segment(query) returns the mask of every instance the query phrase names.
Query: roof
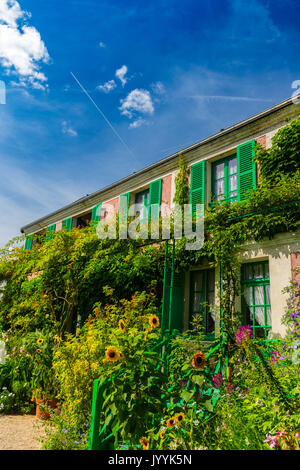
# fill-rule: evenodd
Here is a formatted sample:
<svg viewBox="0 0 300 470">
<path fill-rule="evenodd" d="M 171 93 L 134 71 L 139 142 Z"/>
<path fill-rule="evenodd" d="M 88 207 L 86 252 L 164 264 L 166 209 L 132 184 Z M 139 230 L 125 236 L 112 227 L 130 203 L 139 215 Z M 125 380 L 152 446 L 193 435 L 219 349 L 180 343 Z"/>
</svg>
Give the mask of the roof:
<svg viewBox="0 0 300 470">
<path fill-rule="evenodd" d="M 97 191 L 83 197 L 22 227 L 21 232 L 27 234 L 36 232 L 57 221 L 67 217 L 84 211 L 101 201 L 101 197 L 105 195 L 108 196 L 103 200 L 109 200 L 109 196 L 113 197 L 113 189 L 119 187 L 120 190 L 119 195 L 126 191 L 126 184 L 134 181 L 138 181 L 138 178 L 146 173 L 151 172 L 155 169 L 165 166 L 168 162 L 172 162 L 176 163 L 179 156 L 185 154 L 215 141 L 220 138 L 269 116 L 289 106 L 293 106 L 300 112 L 300 105 L 295 104 L 295 97 L 291 97 L 255 115 L 216 133 L 181 150 L 163 158 L 158 161 L 115 182 Z"/>
</svg>

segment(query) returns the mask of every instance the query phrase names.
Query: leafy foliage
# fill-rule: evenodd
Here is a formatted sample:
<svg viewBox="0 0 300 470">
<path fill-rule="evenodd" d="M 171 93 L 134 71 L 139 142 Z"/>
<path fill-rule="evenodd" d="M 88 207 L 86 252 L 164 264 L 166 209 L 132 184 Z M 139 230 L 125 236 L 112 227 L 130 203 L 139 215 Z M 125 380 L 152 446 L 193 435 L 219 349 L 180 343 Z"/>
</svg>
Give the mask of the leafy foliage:
<svg viewBox="0 0 300 470">
<path fill-rule="evenodd" d="M 272 139 L 272 148 L 266 149 L 259 145 L 256 148 L 255 161 L 258 163 L 262 178 L 266 182 L 273 185 L 283 176 L 293 176 L 296 172 L 300 170 L 300 161 L 299 157 L 300 149 L 300 115 L 298 118 L 286 126 L 280 129 Z"/>
</svg>

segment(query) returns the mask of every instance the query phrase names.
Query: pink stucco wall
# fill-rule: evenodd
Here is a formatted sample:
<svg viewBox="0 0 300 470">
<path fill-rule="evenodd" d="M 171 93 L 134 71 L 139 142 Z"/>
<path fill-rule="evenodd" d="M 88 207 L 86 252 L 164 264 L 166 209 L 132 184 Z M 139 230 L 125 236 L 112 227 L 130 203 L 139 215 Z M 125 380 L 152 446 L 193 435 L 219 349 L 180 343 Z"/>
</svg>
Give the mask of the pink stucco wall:
<svg viewBox="0 0 300 470">
<path fill-rule="evenodd" d="M 102 209 L 103 209 L 102 213 L 101 218 L 100 220 L 104 220 L 108 218 L 109 218 L 110 210 L 109 205 L 114 207 L 115 213 L 117 213 L 119 208 L 119 197 L 118 197 L 108 201 L 102 205 Z"/>
<path fill-rule="evenodd" d="M 260 144 L 261 145 L 265 148 L 266 148 L 266 135 L 265 135 L 263 136 L 262 136 L 256 139 L 256 143 Z M 257 165 L 257 181 L 259 181 L 260 177 L 260 167 L 258 163 Z"/>
<path fill-rule="evenodd" d="M 170 210 L 167 208 L 171 208 L 172 200 L 172 174 L 171 174 L 162 178 L 161 199 L 161 203 L 162 205 L 161 210 L 161 214 L 163 217 L 166 216 L 170 216 Z M 164 204 L 168 207 L 164 207 L 163 205 Z"/>
<path fill-rule="evenodd" d="M 56 223 L 56 229 L 54 230 L 59 231 L 62 229 L 62 221 L 60 221 Z"/>
<path fill-rule="evenodd" d="M 292 281 L 300 283 L 300 252 L 294 252 L 296 253 L 291 253 L 291 261 L 292 277 Z"/>
</svg>

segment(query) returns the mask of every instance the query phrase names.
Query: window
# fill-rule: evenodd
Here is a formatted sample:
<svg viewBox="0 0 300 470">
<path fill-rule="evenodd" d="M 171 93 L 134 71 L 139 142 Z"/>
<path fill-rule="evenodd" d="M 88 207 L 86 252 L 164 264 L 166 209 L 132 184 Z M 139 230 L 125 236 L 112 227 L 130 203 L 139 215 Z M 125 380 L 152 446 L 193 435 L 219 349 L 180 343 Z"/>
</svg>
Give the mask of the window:
<svg viewBox="0 0 300 470">
<path fill-rule="evenodd" d="M 81 215 L 80 217 L 77 217 L 76 222 L 76 227 L 79 228 L 83 228 L 89 226 L 91 222 L 92 213 L 90 212 L 91 213 Z"/>
<path fill-rule="evenodd" d="M 203 328 L 207 339 L 214 339 L 215 323 L 215 313 L 213 309 L 214 305 L 215 289 L 215 273 L 213 269 L 208 270 L 191 271 L 190 298 L 190 323 L 194 315 L 200 314 L 202 316 Z"/>
<path fill-rule="evenodd" d="M 231 202 L 237 201 L 238 199 L 237 159 L 236 155 L 234 155 L 220 161 L 213 163 L 212 168 L 212 191 L 213 201 L 216 202 L 224 200 Z"/>
<path fill-rule="evenodd" d="M 268 261 L 264 261 L 260 262 L 243 264 L 242 269 L 242 310 L 244 318 L 244 324 L 252 326 L 254 338 L 262 338 L 267 339 L 271 326 L 271 314 L 270 291 L 270 282 Z"/>
<path fill-rule="evenodd" d="M 149 197 L 149 189 L 143 190 L 145 191 L 140 192 L 135 195 L 135 216 L 138 217 L 143 220 L 148 218 Z"/>
</svg>

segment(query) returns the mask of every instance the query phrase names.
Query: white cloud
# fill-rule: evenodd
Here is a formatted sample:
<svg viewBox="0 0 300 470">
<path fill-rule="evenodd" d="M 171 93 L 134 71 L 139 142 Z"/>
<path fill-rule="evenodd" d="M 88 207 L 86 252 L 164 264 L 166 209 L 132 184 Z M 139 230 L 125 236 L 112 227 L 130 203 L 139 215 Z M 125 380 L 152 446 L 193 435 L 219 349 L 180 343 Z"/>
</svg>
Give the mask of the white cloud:
<svg viewBox="0 0 300 470">
<path fill-rule="evenodd" d="M 103 84 L 96 87 L 97 89 L 102 91 L 106 93 L 108 93 L 114 89 L 115 89 L 117 85 L 116 84 L 114 80 L 109 80 L 109 81 Z"/>
<path fill-rule="evenodd" d="M 154 93 L 156 93 L 158 95 L 162 95 L 166 92 L 165 87 L 162 82 L 158 81 L 158 82 L 152 84 L 151 87 Z"/>
<path fill-rule="evenodd" d="M 68 135 L 72 137 L 76 137 L 78 135 L 77 131 L 73 129 L 67 121 L 63 121 L 62 124 L 62 131 L 63 133 Z"/>
<path fill-rule="evenodd" d="M 120 108 L 121 114 L 122 114 L 130 118 L 132 118 L 135 113 L 140 113 L 146 115 L 152 115 L 154 112 L 154 106 L 152 101 L 151 96 L 148 90 L 139 89 L 135 89 L 129 93 L 125 99 L 121 100 L 121 104 Z"/>
<path fill-rule="evenodd" d="M 44 43 L 41 39 L 40 33 L 34 27 L 25 25 L 18 27 L 17 22 L 31 15 L 21 9 L 19 3 L 15 0 L 1 0 L 0 13 L 0 63 L 5 68 L 7 73 L 18 74 L 21 86 L 26 86 L 29 84 L 35 88 L 45 89 L 47 80 L 46 76 L 41 72 L 39 62 L 48 63 L 50 58 L 48 52 Z"/>
<path fill-rule="evenodd" d="M 126 65 L 124 65 L 115 71 L 115 76 L 121 81 L 123 88 L 127 81 L 127 78 L 125 76 L 127 73 L 128 69 Z"/>
<path fill-rule="evenodd" d="M 21 10 L 21 8 L 19 4 L 16 0 L 1 0 L 0 7 L 0 22 L 8 25 L 12 27 L 17 27 L 17 20 L 26 16 L 31 16 L 30 13 Z"/>
<path fill-rule="evenodd" d="M 145 123 L 147 121 L 143 120 L 145 119 L 139 118 L 138 119 L 134 121 L 131 123 L 130 123 L 129 127 L 130 129 L 134 129 L 139 127 Z"/>
<path fill-rule="evenodd" d="M 101 48 L 105 48 L 106 46 L 106 44 L 104 42 L 100 41 L 99 44 L 100 49 Z"/>
</svg>

